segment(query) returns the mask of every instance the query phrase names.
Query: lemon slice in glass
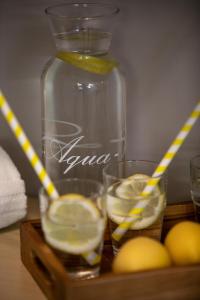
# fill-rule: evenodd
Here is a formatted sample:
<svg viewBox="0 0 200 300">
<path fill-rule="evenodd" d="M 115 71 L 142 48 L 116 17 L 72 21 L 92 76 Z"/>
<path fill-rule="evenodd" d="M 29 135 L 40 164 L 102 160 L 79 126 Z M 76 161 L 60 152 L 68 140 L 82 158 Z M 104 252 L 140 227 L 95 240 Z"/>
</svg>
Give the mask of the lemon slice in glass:
<svg viewBox="0 0 200 300">
<path fill-rule="evenodd" d="M 85 196 L 81 195 L 82 194 L 73 193 L 69 193 L 67 194 L 61 195 L 59 198 L 59 200 L 76 199 L 85 199 Z"/>
<path fill-rule="evenodd" d="M 47 242 L 53 247 L 57 249 L 68 253 L 75 254 L 81 254 L 88 251 L 93 250 L 100 244 L 102 237 L 104 231 L 105 223 L 100 214 L 98 210 L 91 200 L 83 197 L 81 198 L 71 197 L 71 199 L 69 195 L 67 197 L 53 201 L 50 206 L 48 212 L 42 219 L 42 225 L 45 235 Z"/>
<path fill-rule="evenodd" d="M 107 199 L 107 212 L 109 217 L 113 222 L 117 224 L 121 224 L 128 215 L 128 214 L 133 207 L 142 201 L 148 202 L 146 207 L 141 215 L 141 218 L 134 222 L 130 228 L 135 230 L 147 228 L 157 221 L 164 209 L 166 204 L 164 195 L 162 195 L 158 186 L 155 187 L 153 191 L 150 196 L 144 197 L 139 196 L 150 178 L 149 176 L 141 174 L 136 174 L 124 180 L 124 181 L 119 184 L 114 184 L 108 188 Z"/>
</svg>

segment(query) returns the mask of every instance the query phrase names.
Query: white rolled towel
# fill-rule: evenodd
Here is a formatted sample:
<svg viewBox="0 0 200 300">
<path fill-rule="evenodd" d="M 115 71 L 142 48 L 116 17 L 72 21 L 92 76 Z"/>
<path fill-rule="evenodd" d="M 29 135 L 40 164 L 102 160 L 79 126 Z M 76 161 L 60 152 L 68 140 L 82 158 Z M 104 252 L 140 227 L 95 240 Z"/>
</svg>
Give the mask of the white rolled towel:
<svg viewBox="0 0 200 300">
<path fill-rule="evenodd" d="M 21 176 L 13 162 L 7 153 L 0 146 L 0 228 L 3 228 L 12 224 L 16 222 L 25 217 L 27 210 L 27 198 L 25 194 L 25 186 L 24 182 L 21 178 Z"/>
</svg>

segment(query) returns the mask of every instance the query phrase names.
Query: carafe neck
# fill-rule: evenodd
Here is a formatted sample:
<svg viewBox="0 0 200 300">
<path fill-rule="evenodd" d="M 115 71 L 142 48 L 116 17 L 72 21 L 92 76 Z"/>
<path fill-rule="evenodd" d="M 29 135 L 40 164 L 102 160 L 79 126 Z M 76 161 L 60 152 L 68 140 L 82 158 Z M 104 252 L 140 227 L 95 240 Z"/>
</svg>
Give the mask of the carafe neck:
<svg viewBox="0 0 200 300">
<path fill-rule="evenodd" d="M 49 19 L 50 25 L 56 44 L 58 51 L 75 52 L 91 55 L 104 55 L 108 53 L 111 41 L 114 24 L 114 17 L 119 13 L 119 9 L 111 4 L 91 3 L 71 3 L 65 4 L 55 5 L 46 9 L 45 11 Z"/>
<path fill-rule="evenodd" d="M 70 32 L 60 33 L 56 35 L 54 35 L 56 46 L 56 47 L 59 51 L 74 52 L 75 52 L 83 54 L 99 56 L 100 55 L 106 55 L 108 52 L 110 47 L 111 41 L 111 33 L 109 32 L 105 32 L 98 30 L 91 29 L 87 29 L 79 30 L 81 29 Z"/>
</svg>

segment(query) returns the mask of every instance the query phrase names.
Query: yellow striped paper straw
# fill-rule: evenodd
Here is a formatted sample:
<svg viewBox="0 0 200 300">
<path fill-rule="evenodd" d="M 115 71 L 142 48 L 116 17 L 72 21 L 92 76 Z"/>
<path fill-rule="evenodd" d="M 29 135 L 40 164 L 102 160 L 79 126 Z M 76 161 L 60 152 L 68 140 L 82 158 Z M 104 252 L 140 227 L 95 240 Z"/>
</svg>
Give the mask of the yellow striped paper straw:
<svg viewBox="0 0 200 300">
<path fill-rule="evenodd" d="M 144 189 L 141 194 L 141 196 L 145 197 L 149 195 L 153 190 L 157 184 L 160 179 L 160 176 L 164 173 L 179 149 L 185 140 L 190 131 L 200 115 L 200 102 L 198 102 L 193 111 L 174 140 L 166 153 L 156 169 L 153 174 L 151 179 L 147 183 Z M 130 210 L 128 215 L 122 223 L 116 228 L 112 234 L 113 239 L 119 241 L 129 228 L 134 221 L 141 217 L 141 214 L 144 210 L 148 202 L 144 200 L 138 203 L 134 208 Z"/>
<path fill-rule="evenodd" d="M 25 134 L 17 119 L 14 114 L 6 100 L 1 91 L 0 92 L 0 108 L 3 114 L 14 134 L 22 148 L 32 166 L 46 190 L 49 196 L 53 199 L 55 199 L 59 197 L 58 193 L 44 168 L 38 156 L 34 150 L 29 140 Z"/>
<path fill-rule="evenodd" d="M 20 144 L 30 163 L 33 168 L 38 176 L 42 184 L 46 190 L 48 194 L 52 200 L 59 198 L 59 195 L 53 183 L 48 175 L 39 158 L 30 142 L 19 123 L 14 113 L 10 107 L 6 99 L 0 89 L 0 107 L 1 111 L 19 143 Z M 94 265 L 98 263 L 100 261 L 101 257 L 95 252 L 91 251 L 83 254 L 82 255 L 88 262 L 89 264 Z"/>
</svg>

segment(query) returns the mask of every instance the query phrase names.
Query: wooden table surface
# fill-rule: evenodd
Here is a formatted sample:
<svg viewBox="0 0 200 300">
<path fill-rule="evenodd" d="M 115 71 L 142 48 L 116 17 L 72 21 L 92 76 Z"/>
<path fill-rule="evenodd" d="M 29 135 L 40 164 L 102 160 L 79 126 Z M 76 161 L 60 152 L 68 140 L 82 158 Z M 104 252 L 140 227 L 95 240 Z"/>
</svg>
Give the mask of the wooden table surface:
<svg viewBox="0 0 200 300">
<path fill-rule="evenodd" d="M 46 298 L 41 291 L 29 273 L 23 265 L 21 261 L 20 254 L 20 245 L 19 222 L 5 229 L 0 229 L 0 300 L 45 300 Z M 28 212 L 27 219 L 31 219 L 38 218 L 39 214 L 37 199 L 29 198 L 28 201 Z"/>
</svg>

